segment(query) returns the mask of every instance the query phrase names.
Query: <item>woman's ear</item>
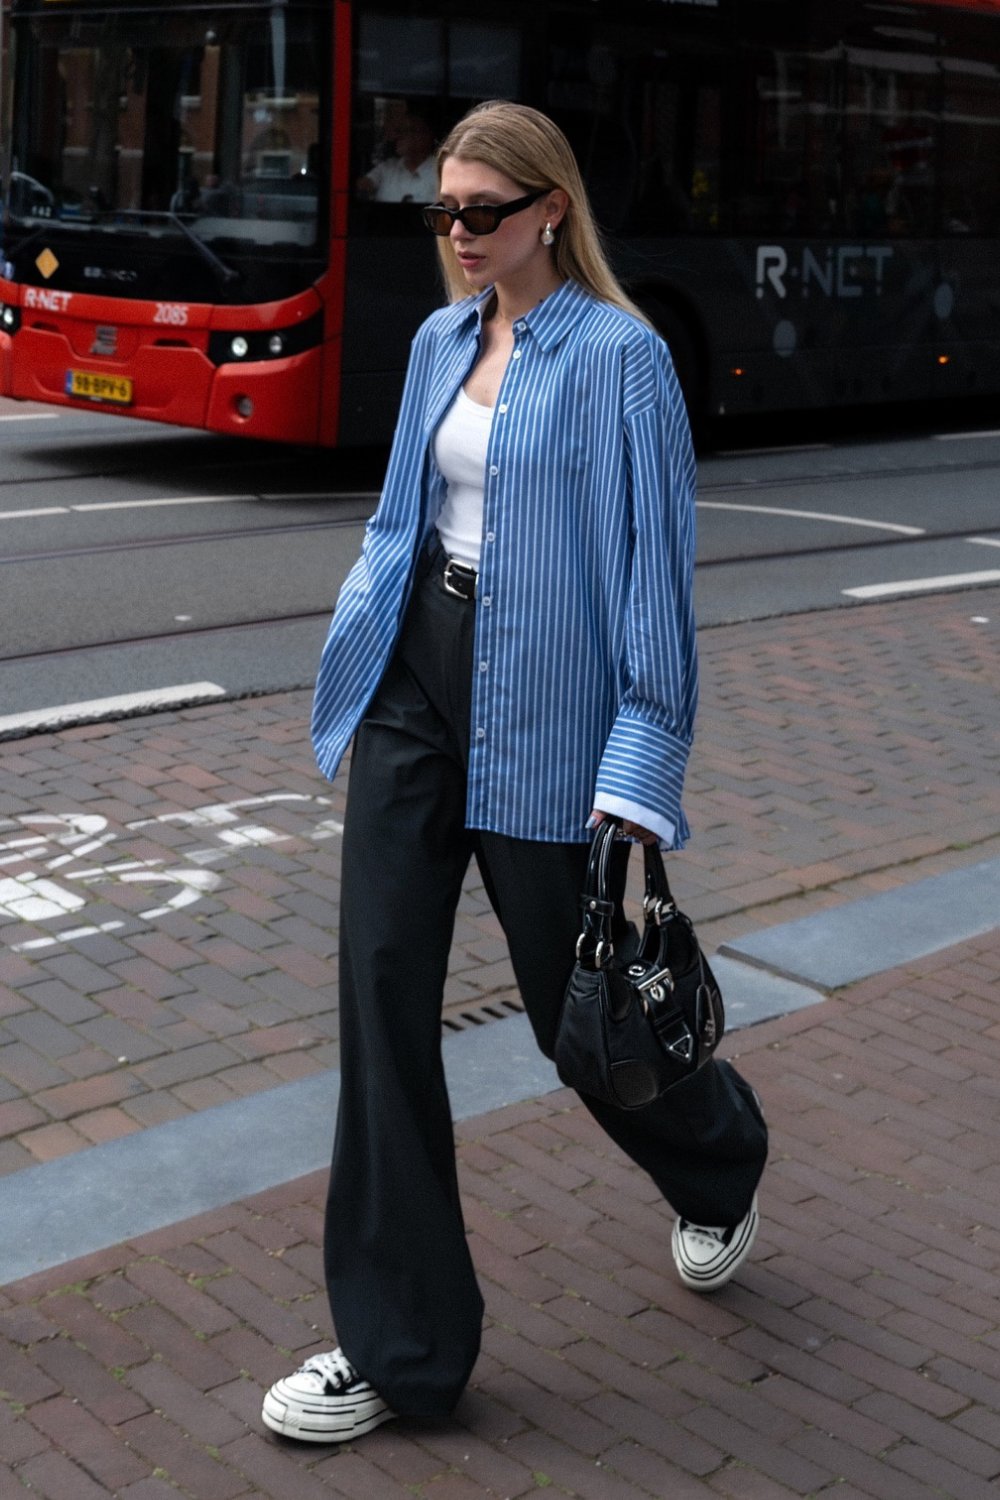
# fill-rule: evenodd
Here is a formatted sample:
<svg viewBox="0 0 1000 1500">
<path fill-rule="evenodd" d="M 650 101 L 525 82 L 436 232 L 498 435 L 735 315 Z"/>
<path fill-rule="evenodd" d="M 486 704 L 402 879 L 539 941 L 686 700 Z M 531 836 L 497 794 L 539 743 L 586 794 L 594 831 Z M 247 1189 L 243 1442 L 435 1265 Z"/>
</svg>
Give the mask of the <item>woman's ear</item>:
<svg viewBox="0 0 1000 1500">
<path fill-rule="evenodd" d="M 565 190 L 556 188 L 551 190 L 544 199 L 545 217 L 554 229 L 565 215 L 569 205 L 569 198 Z"/>
</svg>

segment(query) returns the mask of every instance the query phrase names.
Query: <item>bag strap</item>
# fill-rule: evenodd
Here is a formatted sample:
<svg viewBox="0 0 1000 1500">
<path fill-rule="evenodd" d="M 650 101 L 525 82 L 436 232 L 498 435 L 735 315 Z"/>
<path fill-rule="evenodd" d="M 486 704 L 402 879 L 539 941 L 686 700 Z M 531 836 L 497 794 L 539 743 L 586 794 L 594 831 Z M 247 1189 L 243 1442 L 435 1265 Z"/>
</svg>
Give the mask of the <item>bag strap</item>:
<svg viewBox="0 0 1000 1500">
<path fill-rule="evenodd" d="M 658 844 L 643 845 L 645 884 L 645 892 L 643 902 L 643 911 L 647 924 L 651 922 L 658 926 L 678 912 L 672 896 L 661 851 Z"/>
<path fill-rule="evenodd" d="M 612 936 L 615 905 L 609 894 L 609 876 L 612 846 L 617 838 L 623 837 L 621 821 L 607 814 L 595 831 L 591 845 L 581 902 L 583 923 L 576 950 L 577 960 L 586 967 L 600 969 L 612 959 L 614 951 Z M 645 887 L 642 905 L 644 924 L 638 951 L 647 962 L 657 963 L 666 946 L 666 925 L 680 915 L 672 894 L 659 844 L 643 845 Z"/>
<path fill-rule="evenodd" d="M 644 924 L 639 946 L 639 958 L 648 964 L 665 965 L 670 942 L 667 925 L 679 918 L 683 920 L 672 895 L 659 845 L 647 845 L 643 847 L 645 885 L 642 905 Z"/>
<path fill-rule="evenodd" d="M 581 903 L 583 918 L 582 929 L 577 941 L 576 952 L 577 961 L 587 967 L 599 969 L 613 956 L 612 928 L 615 905 L 609 897 L 609 873 L 612 847 L 621 830 L 619 821 L 606 816 L 595 831 L 591 845 Z"/>
</svg>

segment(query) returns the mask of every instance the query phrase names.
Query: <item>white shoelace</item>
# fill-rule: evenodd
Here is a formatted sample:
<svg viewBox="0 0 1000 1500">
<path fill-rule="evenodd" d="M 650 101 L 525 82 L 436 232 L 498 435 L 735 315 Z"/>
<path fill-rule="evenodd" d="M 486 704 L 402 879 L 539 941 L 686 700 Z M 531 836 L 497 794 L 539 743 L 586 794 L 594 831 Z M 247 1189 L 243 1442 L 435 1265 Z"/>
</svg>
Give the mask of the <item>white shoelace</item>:
<svg viewBox="0 0 1000 1500">
<path fill-rule="evenodd" d="M 316 1376 L 324 1388 L 332 1387 L 334 1392 L 341 1392 L 351 1385 L 359 1382 L 360 1377 L 339 1347 L 333 1351 L 316 1354 L 305 1361 L 298 1373 Z"/>
<path fill-rule="evenodd" d="M 732 1231 L 726 1227 L 701 1226 L 693 1224 L 688 1221 L 682 1221 L 682 1229 L 684 1233 L 711 1243 L 721 1245 L 725 1244 L 725 1237 Z"/>
</svg>

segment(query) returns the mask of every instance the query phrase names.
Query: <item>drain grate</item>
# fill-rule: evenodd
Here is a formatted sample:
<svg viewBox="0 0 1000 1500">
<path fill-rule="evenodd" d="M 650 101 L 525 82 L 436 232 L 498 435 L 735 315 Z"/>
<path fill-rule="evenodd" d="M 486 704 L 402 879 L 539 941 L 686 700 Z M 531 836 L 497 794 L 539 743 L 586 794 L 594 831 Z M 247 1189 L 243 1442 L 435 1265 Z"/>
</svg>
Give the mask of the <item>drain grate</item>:
<svg viewBox="0 0 1000 1500">
<path fill-rule="evenodd" d="M 447 1033 L 459 1032 L 508 1018 L 512 1015 L 524 1014 L 524 1005 L 518 996 L 502 997 L 495 997 L 475 1005 L 467 1005 L 455 1006 L 445 1011 L 442 1018 L 442 1030 Z"/>
</svg>

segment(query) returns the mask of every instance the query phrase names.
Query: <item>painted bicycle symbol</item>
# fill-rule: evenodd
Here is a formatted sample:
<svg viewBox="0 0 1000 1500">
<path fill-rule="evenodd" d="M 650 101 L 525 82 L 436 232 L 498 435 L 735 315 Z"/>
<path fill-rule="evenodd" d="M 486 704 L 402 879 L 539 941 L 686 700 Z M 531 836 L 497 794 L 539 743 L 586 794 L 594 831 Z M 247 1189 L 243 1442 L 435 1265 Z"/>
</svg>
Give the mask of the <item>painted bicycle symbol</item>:
<svg viewBox="0 0 1000 1500">
<path fill-rule="evenodd" d="M 218 867 L 246 850 L 304 837 L 314 842 L 341 834 L 343 825 L 325 812 L 331 805 L 328 798 L 292 793 L 278 793 L 140 819 L 115 828 L 104 816 L 79 812 L 27 814 L 16 818 L 0 818 L 0 917 L 47 929 L 37 936 L 7 945 L 9 951 L 29 954 L 83 938 L 153 923 L 170 913 L 192 906 L 224 883 Z M 178 856 L 107 859 L 110 847 L 127 835 L 144 839 L 171 826 L 189 829 L 209 841 Z M 293 834 L 256 821 L 267 808 L 281 805 L 320 817 Z M 115 905 L 123 914 L 85 922 L 88 906 L 97 903 Z"/>
</svg>

